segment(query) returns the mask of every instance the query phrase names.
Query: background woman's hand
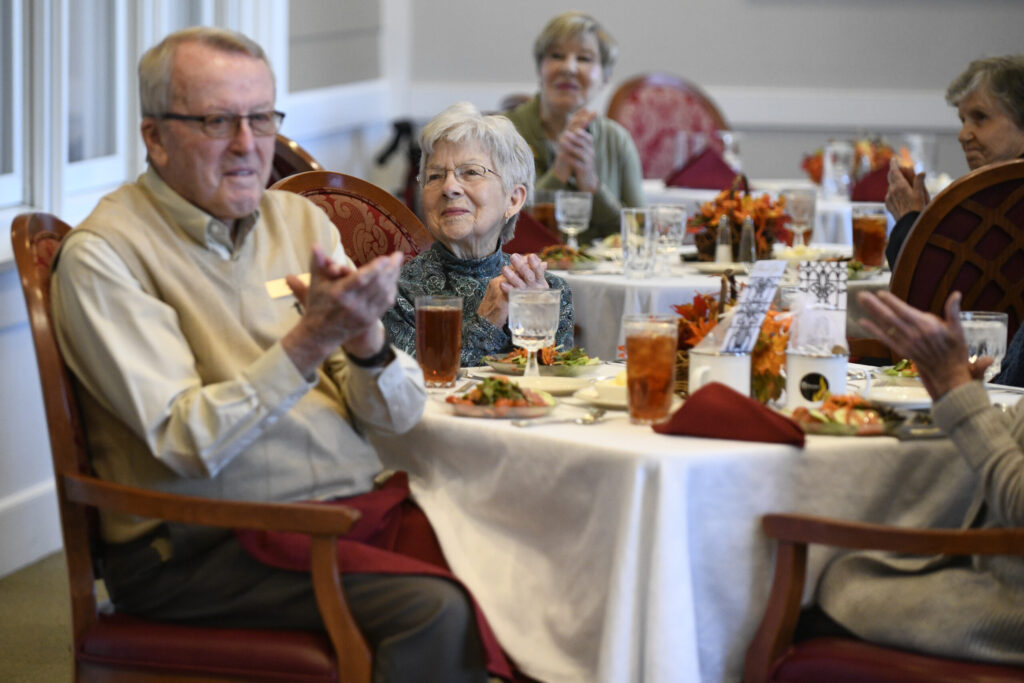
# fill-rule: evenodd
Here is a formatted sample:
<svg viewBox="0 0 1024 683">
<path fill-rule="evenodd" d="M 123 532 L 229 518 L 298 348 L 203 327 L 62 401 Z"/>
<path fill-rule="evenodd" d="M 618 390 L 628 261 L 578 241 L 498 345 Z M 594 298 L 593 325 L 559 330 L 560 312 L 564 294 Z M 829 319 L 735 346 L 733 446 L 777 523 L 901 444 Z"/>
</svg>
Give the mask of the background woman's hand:
<svg viewBox="0 0 1024 683">
<path fill-rule="evenodd" d="M 508 292 L 513 289 L 548 289 L 548 284 L 545 278 L 547 264 L 535 254 L 526 255 L 512 254 L 510 258 L 510 265 L 503 268 L 502 274 L 489 281 L 485 293 L 477 310 L 478 315 L 486 319 L 496 326 L 501 327 L 508 321 Z"/>
<path fill-rule="evenodd" d="M 597 174 L 592 135 L 586 129 L 596 116 L 596 112 L 581 108 L 571 115 L 565 129 L 557 140 L 556 154 L 552 167 L 554 174 L 563 182 L 568 182 L 570 177 L 575 177 L 578 191 L 595 192 L 601 183 Z"/>
<path fill-rule="evenodd" d="M 972 363 L 968 361 L 966 342 L 959 316 L 961 296 L 958 291 L 951 294 L 945 305 L 944 319 L 916 309 L 888 292 L 883 291 L 876 294 L 864 292 L 859 295 L 858 300 L 870 317 L 861 320 L 862 326 L 903 357 L 914 361 L 924 385 L 935 401 L 954 387 L 983 377 L 985 369 L 995 361 L 989 357 L 983 357 Z"/>
<path fill-rule="evenodd" d="M 925 174 L 919 172 L 910 183 L 894 156 L 890 161 L 889 171 L 887 175 L 888 187 L 885 199 L 886 207 L 897 220 L 912 211 L 921 212 L 930 199 L 924 182 Z"/>
</svg>

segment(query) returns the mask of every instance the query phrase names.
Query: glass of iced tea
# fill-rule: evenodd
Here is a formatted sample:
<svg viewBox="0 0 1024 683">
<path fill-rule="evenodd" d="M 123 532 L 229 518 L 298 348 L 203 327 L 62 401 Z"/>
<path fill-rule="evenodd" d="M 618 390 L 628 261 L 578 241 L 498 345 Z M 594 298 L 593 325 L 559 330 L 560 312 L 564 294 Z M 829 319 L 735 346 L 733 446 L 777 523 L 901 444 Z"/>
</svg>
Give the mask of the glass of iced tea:
<svg viewBox="0 0 1024 683">
<path fill-rule="evenodd" d="M 628 405 L 631 422 L 635 424 L 651 424 L 665 420 L 669 415 L 673 399 L 676 375 L 677 317 L 672 315 L 628 315 L 623 317 L 626 352 Z"/>
<path fill-rule="evenodd" d="M 462 314 L 463 303 L 462 296 L 422 295 L 415 297 L 416 356 L 422 370 L 427 387 L 453 387 L 460 367 Z"/>
<path fill-rule="evenodd" d="M 885 205 L 880 203 L 854 203 L 851 208 L 852 222 L 853 259 L 861 262 L 864 266 L 873 267 L 881 266 L 887 241 L 887 218 Z"/>
</svg>

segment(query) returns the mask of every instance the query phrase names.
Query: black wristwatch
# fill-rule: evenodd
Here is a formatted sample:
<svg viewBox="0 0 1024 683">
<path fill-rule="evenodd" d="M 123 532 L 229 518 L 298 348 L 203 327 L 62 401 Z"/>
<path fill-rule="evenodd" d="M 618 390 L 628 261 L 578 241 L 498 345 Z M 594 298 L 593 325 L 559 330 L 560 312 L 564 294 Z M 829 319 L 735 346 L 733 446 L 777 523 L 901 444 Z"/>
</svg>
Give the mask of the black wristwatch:
<svg viewBox="0 0 1024 683">
<path fill-rule="evenodd" d="M 369 357 L 365 358 L 361 358 L 349 353 L 347 355 L 350 361 L 356 365 L 362 367 L 379 367 L 387 365 L 395 358 L 395 354 L 390 343 L 385 342 L 381 350 Z"/>
</svg>

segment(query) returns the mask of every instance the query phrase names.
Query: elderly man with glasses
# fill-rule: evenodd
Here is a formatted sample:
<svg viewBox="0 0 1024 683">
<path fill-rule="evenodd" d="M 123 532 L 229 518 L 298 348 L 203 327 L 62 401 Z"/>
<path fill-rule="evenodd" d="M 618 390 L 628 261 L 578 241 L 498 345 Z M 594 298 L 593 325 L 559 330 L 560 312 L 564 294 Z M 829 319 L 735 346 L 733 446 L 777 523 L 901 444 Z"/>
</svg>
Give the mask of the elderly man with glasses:
<svg viewBox="0 0 1024 683">
<path fill-rule="evenodd" d="M 212 498 L 273 501 L 343 498 L 357 508 L 382 467 L 368 436 L 405 432 L 420 420 L 427 392 L 416 361 L 388 343 L 380 317 L 394 302 L 402 254 L 381 257 L 357 269 L 345 255 L 335 229 L 321 210 L 300 195 L 266 190 L 277 131 L 284 115 L 274 109 L 275 80 L 262 48 L 243 36 L 219 29 L 195 28 L 171 35 L 140 59 L 141 126 L 150 166 L 140 178 L 107 195 L 65 241 L 53 278 L 53 306 L 59 343 L 79 385 L 92 463 L 100 477 L 126 484 Z M 117 610 L 153 618 L 230 626 L 322 629 L 309 576 L 256 558 L 240 536 L 213 530 L 107 514 L 102 518 L 104 578 Z M 506 676 L 509 668 L 499 655 L 487 660 L 471 600 L 443 569 L 397 554 L 370 532 L 364 545 L 349 540 L 342 549 L 343 582 L 353 615 L 374 652 L 374 681 L 414 681 L 429 670 L 434 681 L 485 681 L 488 667 Z M 393 519 L 409 520 L 421 512 L 401 497 Z M 396 476 L 384 486 L 401 488 L 405 479 Z"/>
</svg>

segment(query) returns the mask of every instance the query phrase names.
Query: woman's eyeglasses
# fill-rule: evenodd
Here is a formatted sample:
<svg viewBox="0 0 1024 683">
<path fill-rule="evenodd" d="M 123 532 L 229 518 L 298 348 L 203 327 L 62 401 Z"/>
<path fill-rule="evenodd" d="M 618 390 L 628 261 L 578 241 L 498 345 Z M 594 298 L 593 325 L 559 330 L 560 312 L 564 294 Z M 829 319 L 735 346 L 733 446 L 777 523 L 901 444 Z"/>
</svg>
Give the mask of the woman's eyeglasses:
<svg viewBox="0 0 1024 683">
<path fill-rule="evenodd" d="M 500 175 L 480 164 L 473 163 L 459 164 L 453 169 L 438 167 L 428 167 L 419 178 L 422 186 L 427 189 L 436 189 L 441 187 L 450 172 L 454 175 L 457 182 L 464 187 L 468 187 L 478 184 L 484 180 L 488 172 L 500 178 Z"/>
</svg>

